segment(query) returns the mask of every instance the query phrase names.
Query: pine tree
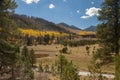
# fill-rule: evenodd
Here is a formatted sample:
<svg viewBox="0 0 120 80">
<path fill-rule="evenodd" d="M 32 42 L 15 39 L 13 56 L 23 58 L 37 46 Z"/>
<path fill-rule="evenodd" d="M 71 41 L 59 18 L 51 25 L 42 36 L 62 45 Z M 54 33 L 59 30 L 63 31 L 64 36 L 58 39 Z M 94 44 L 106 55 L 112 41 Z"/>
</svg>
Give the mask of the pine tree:
<svg viewBox="0 0 120 80">
<path fill-rule="evenodd" d="M 49 44 L 50 39 L 50 35 L 48 34 L 47 33 L 44 37 L 44 42 L 47 44 Z"/>
<path fill-rule="evenodd" d="M 76 68 L 73 64 L 74 63 L 70 62 L 64 66 L 63 71 L 61 78 L 61 80 L 80 80 L 79 77 L 78 73 L 76 72 L 78 72 Z"/>
<path fill-rule="evenodd" d="M 13 76 L 14 72 L 13 65 L 15 66 L 15 64 L 17 61 L 17 57 L 18 49 L 17 51 L 18 36 L 17 38 L 18 33 L 17 28 L 14 22 L 10 19 L 9 20 L 9 16 L 13 11 L 14 13 L 14 10 L 17 6 L 14 0 L 0 0 L 0 73 L 3 78 L 3 74 L 5 73 L 9 74 L 12 73 L 11 76 L 12 79 L 14 79 Z"/>
<path fill-rule="evenodd" d="M 112 61 L 114 56 L 113 56 L 114 54 L 117 59 L 115 60 L 119 59 L 116 57 L 120 55 L 119 53 L 120 51 L 120 46 L 119 42 L 120 38 L 120 0 L 105 0 L 102 5 L 101 10 L 99 12 L 100 15 L 99 15 L 98 19 L 103 22 L 102 24 L 98 25 L 97 34 L 97 36 L 100 42 L 100 44 L 102 48 L 99 49 L 97 53 L 99 53 L 95 56 L 98 58 L 104 63 L 108 63 Z M 119 73 L 120 75 L 120 72 L 116 72 L 120 70 L 117 69 L 120 67 L 120 63 L 118 66 L 118 64 L 114 66 L 117 67 L 114 69 L 116 69 L 115 73 Z M 117 74 L 116 76 L 116 80 L 119 80 L 120 78 L 118 78 Z"/>
<path fill-rule="evenodd" d="M 25 46 L 24 46 L 21 53 L 23 57 L 27 58 L 29 53 L 28 52 L 28 48 Z"/>
<path fill-rule="evenodd" d="M 29 56 L 29 60 L 32 66 L 32 68 L 35 63 L 36 61 L 35 56 L 34 52 L 35 53 L 33 49 L 31 49 L 30 52 Z"/>
<path fill-rule="evenodd" d="M 104 22 L 100 25 L 98 25 L 97 34 L 98 38 L 101 42 L 103 45 L 102 44 L 103 48 L 105 46 L 110 47 L 111 52 L 115 53 L 116 55 L 119 54 L 119 50 L 120 46 L 119 42 L 120 34 L 120 19 L 119 21 L 120 17 L 120 10 L 119 12 L 120 8 L 120 0 L 105 0 L 102 5 L 102 8 L 99 12 L 100 14 L 98 18 L 101 22 L 102 21 Z"/>
<path fill-rule="evenodd" d="M 29 73 L 27 72 L 30 70 L 27 70 L 31 68 L 28 68 L 30 65 L 28 58 L 28 56 L 29 52 L 27 47 L 25 46 L 24 46 L 21 52 L 21 56 L 20 54 L 21 60 L 20 58 L 21 62 L 20 64 L 21 68 L 20 66 L 21 70 L 20 72 L 21 72 L 20 78 L 23 80 L 25 80 L 27 78 L 26 75 L 27 77 Z M 25 79 L 25 77 L 26 77 L 26 78 Z"/>
<path fill-rule="evenodd" d="M 40 73 L 44 71 L 43 70 L 42 64 L 39 64 L 38 70 Z"/>
<path fill-rule="evenodd" d="M 46 73 L 49 72 L 49 65 L 46 64 L 44 68 L 44 69 Z"/>
<path fill-rule="evenodd" d="M 72 60 L 71 62 L 67 62 L 69 61 L 64 57 L 66 56 L 61 55 L 58 57 L 58 61 L 57 59 L 55 64 L 57 67 L 58 68 L 57 71 L 60 75 L 60 79 L 63 80 L 79 80 L 79 77 L 77 72 L 78 72 L 77 68 L 73 65 Z"/>
<path fill-rule="evenodd" d="M 32 69 L 32 68 L 34 61 L 34 50 L 32 49 L 31 48 L 30 52 L 26 46 L 24 46 L 21 53 L 21 79 L 24 80 L 29 79 L 27 80 L 32 80 L 34 77 L 34 73 Z"/>
<path fill-rule="evenodd" d="M 58 56 L 58 60 L 55 61 L 55 66 L 56 64 L 58 73 L 62 74 L 63 68 L 68 62 L 66 58 L 64 57 L 66 56 L 60 55 Z"/>
<path fill-rule="evenodd" d="M 88 46 L 86 46 L 86 49 L 88 56 L 90 52 L 90 47 Z"/>
<path fill-rule="evenodd" d="M 116 65 L 115 71 L 116 69 L 115 76 L 115 80 L 120 80 L 120 55 L 119 55 L 115 57 L 115 67 Z"/>
</svg>

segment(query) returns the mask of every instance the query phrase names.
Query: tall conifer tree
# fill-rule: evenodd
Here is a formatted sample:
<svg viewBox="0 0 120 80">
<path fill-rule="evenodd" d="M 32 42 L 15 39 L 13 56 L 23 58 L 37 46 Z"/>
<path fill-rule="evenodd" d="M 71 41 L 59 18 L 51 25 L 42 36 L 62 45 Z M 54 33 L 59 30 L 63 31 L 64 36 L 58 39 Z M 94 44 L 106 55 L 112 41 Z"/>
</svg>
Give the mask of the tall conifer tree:
<svg viewBox="0 0 120 80">
<path fill-rule="evenodd" d="M 9 15 L 13 12 L 14 12 L 14 10 L 17 6 L 15 2 L 15 0 L 0 0 L 0 74 L 3 75 L 5 73 L 10 73 L 8 72 L 12 73 L 12 77 L 11 77 L 13 80 L 13 71 L 14 73 L 13 68 L 13 64 L 15 64 L 17 56 L 16 58 L 16 54 L 18 51 L 16 47 L 17 43 L 17 31 L 16 33 L 17 28 L 13 21 L 9 19 Z"/>
<path fill-rule="evenodd" d="M 120 0 L 104 0 L 103 4 L 102 5 L 101 10 L 99 12 L 100 15 L 99 15 L 98 19 L 103 22 L 102 24 L 98 25 L 97 32 L 97 36 L 100 42 L 100 45 L 103 47 L 99 49 L 95 57 L 100 59 L 103 63 L 108 63 L 112 61 L 114 56 L 117 58 L 117 59 L 114 60 L 118 60 L 118 56 L 120 55 L 119 53 L 120 51 L 120 43 L 119 45 L 120 37 Z M 116 78 L 116 80 L 119 80 L 120 78 L 120 72 L 119 72 L 116 72 L 120 70 L 117 69 L 120 68 L 120 64 L 117 63 L 115 66 L 116 71 L 115 72 L 116 73 L 117 73 Z M 118 77 L 118 73 L 119 73 L 119 79 Z M 115 61 L 117 62 L 119 61 Z"/>
</svg>

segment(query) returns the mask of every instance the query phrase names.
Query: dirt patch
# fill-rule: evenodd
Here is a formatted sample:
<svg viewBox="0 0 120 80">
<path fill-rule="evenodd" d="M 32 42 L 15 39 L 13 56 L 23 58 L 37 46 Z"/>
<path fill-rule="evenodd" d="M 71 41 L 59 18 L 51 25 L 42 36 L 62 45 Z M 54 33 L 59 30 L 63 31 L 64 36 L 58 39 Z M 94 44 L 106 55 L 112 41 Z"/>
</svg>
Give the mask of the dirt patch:
<svg viewBox="0 0 120 80">
<path fill-rule="evenodd" d="M 36 59 L 37 58 L 48 57 L 50 55 L 48 54 L 35 54 Z"/>
</svg>

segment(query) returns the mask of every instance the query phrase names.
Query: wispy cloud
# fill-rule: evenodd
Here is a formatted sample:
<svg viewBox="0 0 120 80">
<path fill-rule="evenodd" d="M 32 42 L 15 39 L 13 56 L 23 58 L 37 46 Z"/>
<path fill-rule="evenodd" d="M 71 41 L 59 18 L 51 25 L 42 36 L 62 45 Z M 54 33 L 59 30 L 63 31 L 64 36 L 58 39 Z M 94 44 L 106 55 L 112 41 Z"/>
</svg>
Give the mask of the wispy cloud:
<svg viewBox="0 0 120 80">
<path fill-rule="evenodd" d="M 91 16 L 81 16 L 81 18 L 86 19 L 90 17 Z"/>
<path fill-rule="evenodd" d="M 36 4 L 41 0 L 21 0 L 23 1 L 27 4 L 29 4 L 36 3 Z"/>
<path fill-rule="evenodd" d="M 55 5 L 54 4 L 50 4 L 49 7 L 49 9 L 51 9 L 55 8 Z"/>
<path fill-rule="evenodd" d="M 91 2 L 91 4 L 94 4 L 96 2 Z"/>
<path fill-rule="evenodd" d="M 75 11 L 79 14 L 80 12 L 80 10 Z"/>
<path fill-rule="evenodd" d="M 87 8 L 85 13 L 86 15 L 80 17 L 84 19 L 89 18 L 94 16 L 98 16 L 99 15 L 98 11 L 102 9 L 98 8 L 92 7 L 88 9 Z"/>
<path fill-rule="evenodd" d="M 68 0 L 63 0 L 63 2 L 66 2 Z"/>
</svg>

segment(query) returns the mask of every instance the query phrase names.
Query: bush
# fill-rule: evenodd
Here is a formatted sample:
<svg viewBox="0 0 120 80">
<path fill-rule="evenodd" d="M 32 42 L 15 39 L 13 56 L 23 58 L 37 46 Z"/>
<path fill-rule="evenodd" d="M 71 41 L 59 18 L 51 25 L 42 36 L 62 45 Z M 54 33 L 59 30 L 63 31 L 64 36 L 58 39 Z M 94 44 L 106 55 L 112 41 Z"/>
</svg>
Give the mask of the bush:
<svg viewBox="0 0 120 80">
<path fill-rule="evenodd" d="M 64 53 L 67 54 L 68 52 L 68 48 L 65 46 L 61 51 L 60 49 L 60 53 Z"/>
</svg>

